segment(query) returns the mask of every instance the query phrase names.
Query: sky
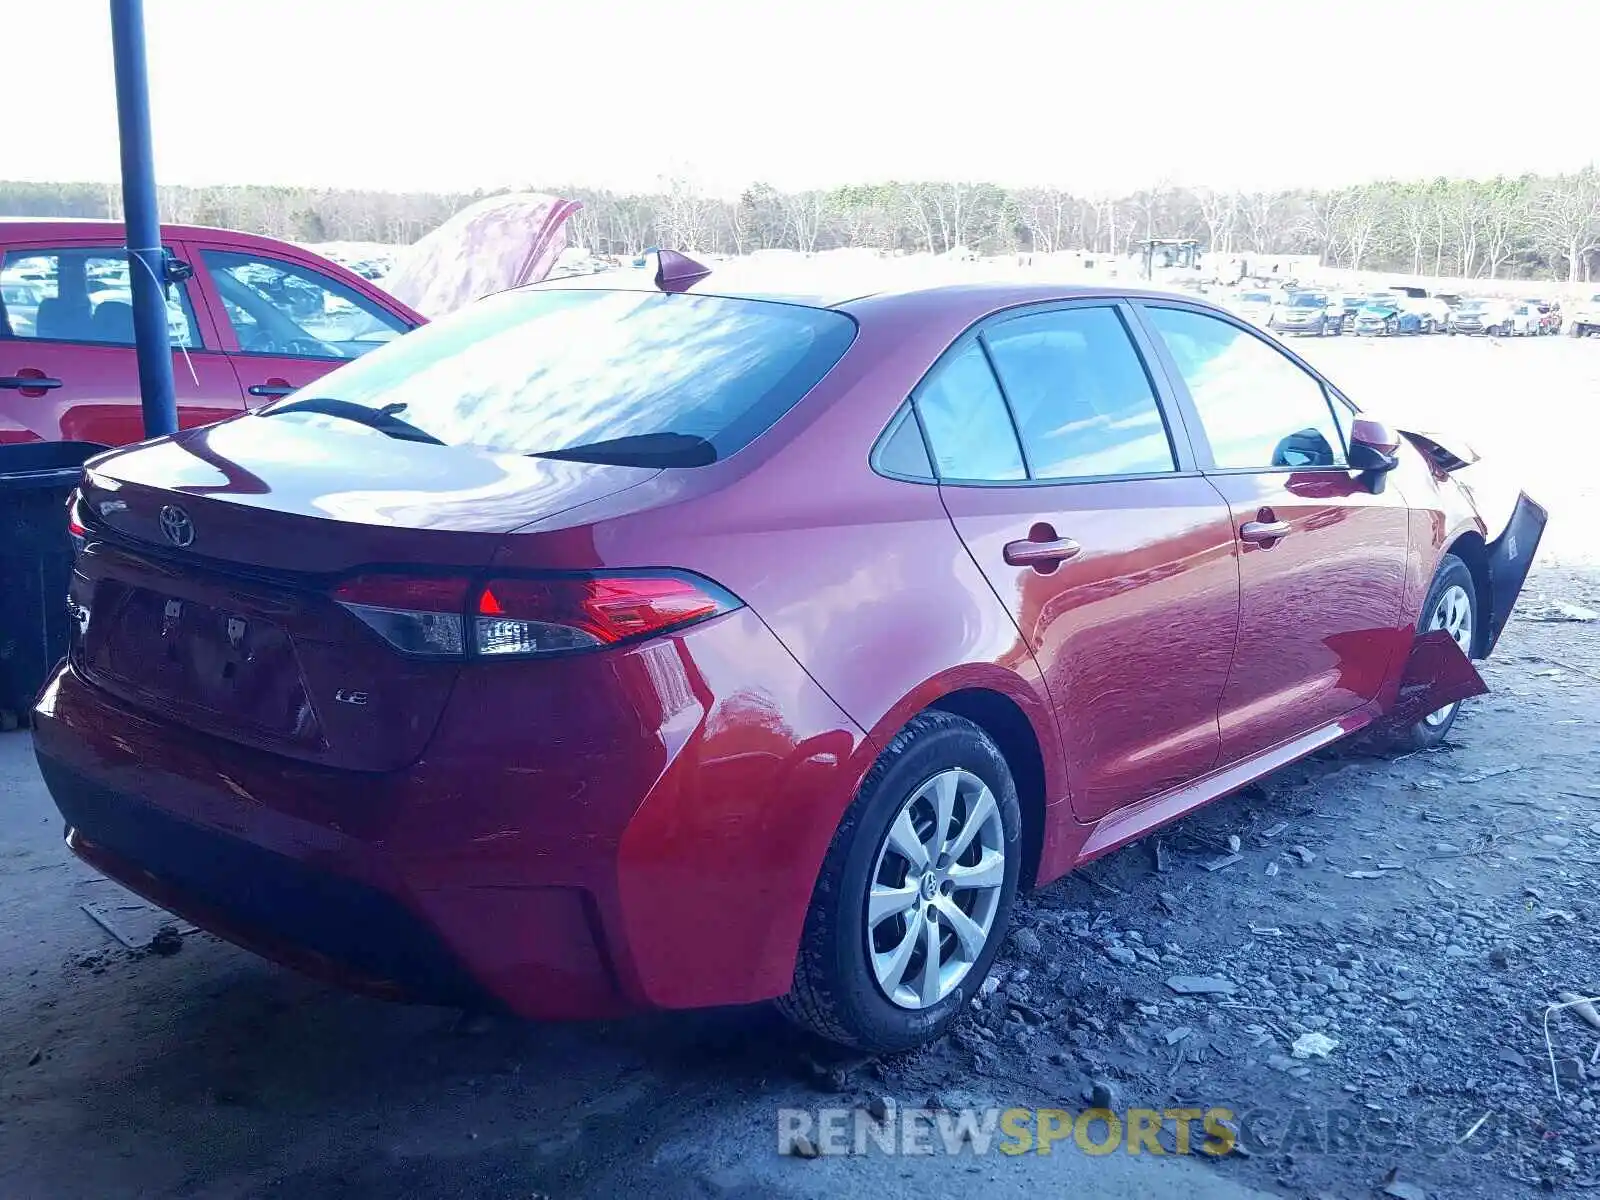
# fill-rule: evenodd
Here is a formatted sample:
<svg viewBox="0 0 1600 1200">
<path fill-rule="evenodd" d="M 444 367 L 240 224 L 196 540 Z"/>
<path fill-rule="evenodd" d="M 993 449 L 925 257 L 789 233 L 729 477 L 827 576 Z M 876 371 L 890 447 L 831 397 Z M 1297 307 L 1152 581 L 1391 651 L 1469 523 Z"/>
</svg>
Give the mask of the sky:
<svg viewBox="0 0 1600 1200">
<path fill-rule="evenodd" d="M 759 179 L 786 190 L 908 178 L 981 179 L 1008 185 L 1052 185 L 1091 195 L 1167 183 L 1245 188 L 1334 185 L 1382 178 L 1572 170 L 1600 156 L 1596 91 L 1570 52 L 1596 24 L 1592 0 L 1542 0 L 1538 5 L 1460 0 L 798 0 L 778 5 L 752 0 L 525 0 L 146 0 L 157 178 L 176 184 L 262 183 L 403 190 L 462 190 L 566 184 L 646 190 L 673 176 L 726 196 Z M 119 171 L 107 0 L 0 0 L 8 117 L 0 125 L 0 178 L 109 181 Z"/>
</svg>

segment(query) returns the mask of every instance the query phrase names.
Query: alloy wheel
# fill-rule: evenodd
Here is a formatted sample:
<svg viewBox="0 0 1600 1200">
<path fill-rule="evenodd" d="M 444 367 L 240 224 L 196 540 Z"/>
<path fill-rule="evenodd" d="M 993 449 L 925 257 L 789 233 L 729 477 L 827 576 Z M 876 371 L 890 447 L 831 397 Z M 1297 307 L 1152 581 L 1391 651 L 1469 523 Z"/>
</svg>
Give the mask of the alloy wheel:
<svg viewBox="0 0 1600 1200">
<path fill-rule="evenodd" d="M 1000 811 L 990 788 L 974 773 L 952 768 L 936 774 L 916 789 L 895 814 L 878 852 L 863 913 L 868 956 L 878 986 L 890 1002 L 903 1009 L 924 1009 L 939 1003 L 959 985 L 983 953 L 993 929 L 1005 879 L 1006 845 Z"/>
<path fill-rule="evenodd" d="M 1464 653 L 1470 656 L 1473 642 L 1473 615 L 1471 598 L 1462 585 L 1452 585 L 1441 594 L 1429 619 L 1428 631 L 1446 630 Z M 1428 714 L 1423 720 L 1428 725 L 1434 727 L 1444 724 L 1459 706 L 1458 701 Z"/>
</svg>

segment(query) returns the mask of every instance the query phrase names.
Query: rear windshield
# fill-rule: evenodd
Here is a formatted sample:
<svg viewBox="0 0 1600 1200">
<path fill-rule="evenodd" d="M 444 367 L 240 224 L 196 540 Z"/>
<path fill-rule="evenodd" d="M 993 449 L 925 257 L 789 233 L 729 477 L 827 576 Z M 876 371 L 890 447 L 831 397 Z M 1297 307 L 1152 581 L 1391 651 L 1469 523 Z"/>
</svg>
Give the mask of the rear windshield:
<svg viewBox="0 0 1600 1200">
<path fill-rule="evenodd" d="M 525 289 L 490 297 L 375 350 L 264 410 L 289 409 L 312 396 L 388 410 L 439 442 L 527 455 L 566 450 L 616 439 L 676 434 L 708 441 L 719 459 L 751 442 L 801 399 L 843 355 L 855 336 L 855 321 L 840 312 L 784 303 L 686 294 L 601 290 Z M 284 412 L 283 419 L 331 422 L 326 415 Z"/>
</svg>

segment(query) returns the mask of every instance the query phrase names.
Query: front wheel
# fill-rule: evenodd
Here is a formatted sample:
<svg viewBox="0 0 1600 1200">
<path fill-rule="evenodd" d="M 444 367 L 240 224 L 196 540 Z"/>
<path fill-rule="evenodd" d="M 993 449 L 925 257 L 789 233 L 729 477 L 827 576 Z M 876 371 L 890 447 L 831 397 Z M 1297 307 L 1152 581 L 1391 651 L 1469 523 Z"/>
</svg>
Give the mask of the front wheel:
<svg viewBox="0 0 1600 1200">
<path fill-rule="evenodd" d="M 1441 561 L 1425 601 L 1418 627 L 1419 634 L 1445 629 L 1469 658 L 1473 654 L 1475 633 L 1478 627 L 1477 594 L 1473 577 L 1463 561 L 1448 553 Z M 1394 738 L 1397 750 L 1410 751 L 1435 748 L 1444 741 L 1459 715 L 1460 703 L 1455 702 L 1429 714 Z"/>
<path fill-rule="evenodd" d="M 887 746 L 867 775 L 831 842 L 808 909 L 791 991 L 777 1003 L 787 1018 L 829 1040 L 873 1053 L 901 1052 L 943 1035 L 986 976 L 1008 928 L 1021 865 L 1020 806 L 1008 764 L 994 743 L 976 724 L 952 714 L 929 710 L 913 719 Z"/>
</svg>

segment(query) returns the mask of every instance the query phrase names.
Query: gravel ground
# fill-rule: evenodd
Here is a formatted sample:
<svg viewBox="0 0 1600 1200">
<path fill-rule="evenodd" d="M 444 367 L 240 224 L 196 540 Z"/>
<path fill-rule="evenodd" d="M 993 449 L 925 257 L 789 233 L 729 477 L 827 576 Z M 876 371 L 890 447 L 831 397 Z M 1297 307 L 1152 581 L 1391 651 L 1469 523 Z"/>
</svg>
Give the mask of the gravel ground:
<svg viewBox="0 0 1600 1200">
<path fill-rule="evenodd" d="M 1447 746 L 1394 761 L 1350 745 L 1296 765 L 1033 896 L 997 974 L 1002 983 L 946 1044 L 896 1066 L 891 1086 L 907 1094 L 953 1085 L 1038 1104 L 1086 1099 L 1098 1084 L 1131 1105 L 1228 1107 L 1242 1114 L 1244 1158 L 1226 1164 L 1231 1177 L 1298 1196 L 1359 1194 L 1394 1171 L 1422 1195 L 1497 1198 L 1546 1187 L 1600 1187 L 1600 1032 L 1570 1012 L 1555 1013 L 1544 1036 L 1544 1010 L 1561 992 L 1600 993 L 1600 785 L 1600 625 L 1538 620 L 1540 595 L 1600 608 L 1600 575 L 1545 569 L 1484 673 L 1493 694 L 1465 709 Z M 1168 980 L 1210 980 L 1218 995 L 1180 996 Z"/>
<path fill-rule="evenodd" d="M 1600 1187 L 1600 1034 L 1569 1011 L 1543 1018 L 1561 991 L 1600 991 L 1595 865 L 1600 864 L 1600 624 L 1547 621 L 1553 599 L 1600 609 L 1600 558 L 1581 518 L 1600 512 L 1584 451 L 1595 442 L 1600 342 L 1437 339 L 1296 344 L 1360 400 L 1404 420 L 1467 428 L 1494 466 L 1530 482 L 1554 517 L 1522 610 L 1484 671 L 1493 693 L 1468 706 L 1445 749 L 1394 761 L 1348 746 L 1289 768 L 1161 833 L 1027 899 L 992 989 L 945 1042 L 914 1055 L 866 1063 L 831 1058 L 759 1008 L 578 1026 L 481 1023 L 432 1009 L 388 1006 L 324 989 L 198 933 L 161 953 L 120 948 L 77 907 L 92 903 L 132 930 L 157 920 L 67 856 L 23 733 L 0 740 L 0 1197 L 581 1197 L 1020 1196 L 1293 1196 L 1502 1197 Z M 777 1110 L 843 1104 L 1085 1106 L 1093 1098 L 1120 1106 L 1230 1108 L 1244 1149 L 1223 1159 L 1144 1155 L 799 1159 L 777 1155 Z M 1211 995 L 1178 995 L 1168 980 L 1210 979 Z"/>
</svg>

